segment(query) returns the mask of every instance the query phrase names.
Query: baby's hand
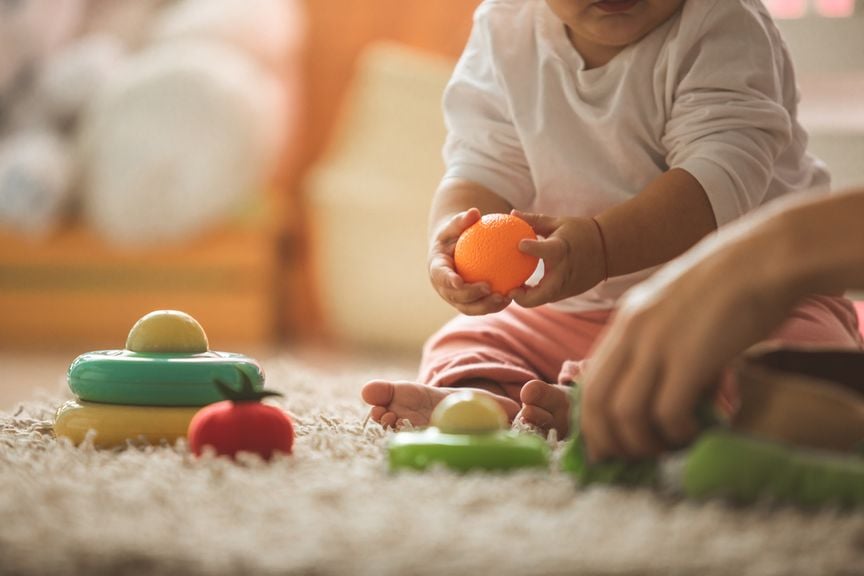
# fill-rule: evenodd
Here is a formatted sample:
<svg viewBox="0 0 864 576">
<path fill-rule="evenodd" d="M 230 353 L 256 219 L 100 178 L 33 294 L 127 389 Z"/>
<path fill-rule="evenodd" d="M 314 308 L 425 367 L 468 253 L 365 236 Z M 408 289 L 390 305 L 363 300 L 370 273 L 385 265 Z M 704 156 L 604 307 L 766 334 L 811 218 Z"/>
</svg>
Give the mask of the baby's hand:
<svg viewBox="0 0 864 576">
<path fill-rule="evenodd" d="M 493 294 L 488 283 L 468 283 L 455 271 L 454 254 L 456 243 L 462 232 L 481 219 L 481 213 L 476 207 L 454 216 L 437 231 L 430 247 L 429 262 L 429 273 L 433 287 L 445 301 L 464 314 L 471 315 L 480 315 L 497 312 L 504 309 L 510 303 L 510 299 L 498 294 Z"/>
<path fill-rule="evenodd" d="M 509 296 L 523 307 L 534 307 L 583 293 L 603 280 L 606 265 L 603 247 L 595 224 L 588 218 L 563 217 L 559 218 L 513 211 L 513 213 L 528 222 L 540 237 L 536 240 L 522 240 L 518 246 L 522 252 L 541 258 L 544 264 L 544 275 L 535 287 L 524 286 L 511 291 Z"/>
</svg>

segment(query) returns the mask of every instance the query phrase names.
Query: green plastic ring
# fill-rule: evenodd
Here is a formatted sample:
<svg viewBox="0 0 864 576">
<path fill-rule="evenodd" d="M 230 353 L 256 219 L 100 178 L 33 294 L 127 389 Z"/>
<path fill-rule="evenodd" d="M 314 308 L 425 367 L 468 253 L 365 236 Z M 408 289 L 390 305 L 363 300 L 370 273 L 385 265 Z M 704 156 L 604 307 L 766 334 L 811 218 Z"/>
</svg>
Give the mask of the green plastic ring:
<svg viewBox="0 0 864 576">
<path fill-rule="evenodd" d="M 209 352 L 197 354 L 157 354 L 137 353 L 126 350 L 110 350 L 86 353 L 75 359 L 69 367 L 67 378 L 70 389 L 82 400 L 101 403 L 147 406 L 204 406 L 224 399 L 214 383 L 218 379 L 235 389 L 240 389 L 242 382 L 241 371 L 249 377 L 255 389 L 263 388 L 264 372 L 256 361 L 243 355 L 221 352 Z"/>
<path fill-rule="evenodd" d="M 434 426 L 418 432 L 401 432 L 394 435 L 388 446 L 390 470 L 407 469 L 423 470 L 435 464 L 442 464 L 457 471 L 482 470 L 506 470 L 522 468 L 549 467 L 549 447 L 543 439 L 537 436 L 507 431 L 501 431 L 484 434 L 454 434 L 442 433 Z"/>
</svg>

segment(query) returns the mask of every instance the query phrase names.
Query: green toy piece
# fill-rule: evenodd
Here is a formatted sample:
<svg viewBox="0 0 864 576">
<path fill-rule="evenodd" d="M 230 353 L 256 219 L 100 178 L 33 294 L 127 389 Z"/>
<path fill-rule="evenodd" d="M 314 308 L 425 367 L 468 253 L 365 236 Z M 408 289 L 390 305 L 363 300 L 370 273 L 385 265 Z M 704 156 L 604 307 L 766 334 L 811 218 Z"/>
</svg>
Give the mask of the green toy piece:
<svg viewBox="0 0 864 576">
<path fill-rule="evenodd" d="M 653 459 L 636 462 L 632 461 L 616 460 L 593 463 L 589 462 L 581 433 L 580 415 L 581 395 L 581 383 L 577 381 L 573 386 L 571 394 L 571 429 L 575 432 L 565 446 L 560 463 L 562 470 L 569 472 L 574 475 L 580 484 L 603 483 L 633 486 L 639 485 L 652 486 L 657 483 L 658 475 L 658 468 L 657 461 Z"/>
<path fill-rule="evenodd" d="M 705 424 L 704 431 L 690 447 L 680 453 L 642 461 L 616 460 L 592 463 L 588 460 L 579 426 L 579 388 L 577 384 L 573 394 L 572 429 L 577 431 L 565 447 L 561 460 L 562 469 L 571 473 L 580 484 L 604 483 L 631 486 L 659 487 L 668 485 L 681 491 L 684 496 L 696 499 L 723 498 L 743 504 L 765 501 L 809 507 L 820 506 L 834 506 L 845 508 L 864 506 L 864 454 L 810 449 L 757 438 L 733 431 L 719 424 L 704 406 L 699 419 Z M 682 466 L 671 464 L 679 461 Z"/>
<path fill-rule="evenodd" d="M 857 455 L 805 449 L 753 438 L 723 430 L 713 430 L 702 434 L 688 451 L 683 476 L 683 490 L 688 497 L 697 498 L 721 497 L 744 503 L 765 500 L 811 507 L 830 505 L 846 508 L 864 505 L 864 458 Z"/>
<path fill-rule="evenodd" d="M 681 454 L 671 457 L 680 459 L 683 467 L 665 468 L 668 457 L 640 462 L 610 461 L 593 464 L 588 462 L 581 439 L 575 437 L 567 444 L 562 461 L 562 469 L 571 472 L 582 485 L 601 483 L 659 488 L 663 485 L 661 469 L 670 470 L 679 477 L 665 481 L 675 486 L 687 497 L 697 499 L 722 498 L 744 504 L 766 501 L 799 505 L 804 507 L 835 506 L 843 508 L 864 506 L 864 459 L 855 455 L 805 449 L 750 437 L 721 428 L 715 428 L 702 433 L 693 445 Z"/>
<path fill-rule="evenodd" d="M 658 481 L 659 466 L 657 461 L 653 459 L 638 461 L 615 460 L 593 463 L 589 462 L 581 434 L 577 433 L 566 443 L 560 464 L 561 469 L 572 474 L 582 486 L 597 483 L 615 484 L 630 486 L 656 486 Z"/>
<path fill-rule="evenodd" d="M 442 464 L 451 469 L 459 471 L 481 470 L 502 471 L 523 468 L 544 468 L 549 466 L 549 448 L 545 441 L 538 436 L 502 430 L 480 434 L 459 434 L 443 433 L 434 426 L 418 432 L 401 432 L 394 435 L 388 447 L 390 470 L 406 469 L 423 470 L 437 464 Z"/>
<path fill-rule="evenodd" d="M 469 390 L 451 393 L 437 405 L 430 416 L 430 428 L 417 432 L 401 432 L 394 435 L 388 447 L 390 470 L 407 469 L 423 470 L 435 464 L 441 464 L 458 471 L 480 470 L 499 471 L 532 467 L 548 467 L 550 449 L 542 438 L 529 434 L 522 434 L 509 430 L 507 416 L 500 404 L 488 395 Z"/>
<path fill-rule="evenodd" d="M 244 355 L 221 352 L 207 352 L 195 354 L 167 353 L 139 353 L 126 350 L 111 350 L 85 353 L 76 358 L 70 366 L 67 376 L 70 389 L 82 400 L 99 403 L 146 406 L 202 406 L 224 400 L 213 384 L 214 380 L 220 380 L 238 389 L 242 384 L 242 374 L 247 375 L 256 390 L 263 388 L 264 372 L 256 361 Z"/>
</svg>

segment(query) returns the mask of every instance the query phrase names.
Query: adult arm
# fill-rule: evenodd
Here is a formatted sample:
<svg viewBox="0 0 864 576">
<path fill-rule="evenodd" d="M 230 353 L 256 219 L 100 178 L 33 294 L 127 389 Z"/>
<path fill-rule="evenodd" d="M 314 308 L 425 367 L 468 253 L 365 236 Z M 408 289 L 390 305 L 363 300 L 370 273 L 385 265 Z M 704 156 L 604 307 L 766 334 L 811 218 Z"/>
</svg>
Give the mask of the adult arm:
<svg viewBox="0 0 864 576">
<path fill-rule="evenodd" d="M 813 200 L 785 202 L 757 212 L 725 228 L 661 270 L 658 274 L 628 293 L 616 317 L 592 355 L 584 383 L 581 423 L 591 458 L 649 456 L 690 440 L 698 431 L 694 415 L 695 405 L 716 388 L 725 366 L 745 349 L 769 335 L 802 297 L 814 293 L 841 293 L 850 288 L 864 288 L 864 189 Z"/>
</svg>

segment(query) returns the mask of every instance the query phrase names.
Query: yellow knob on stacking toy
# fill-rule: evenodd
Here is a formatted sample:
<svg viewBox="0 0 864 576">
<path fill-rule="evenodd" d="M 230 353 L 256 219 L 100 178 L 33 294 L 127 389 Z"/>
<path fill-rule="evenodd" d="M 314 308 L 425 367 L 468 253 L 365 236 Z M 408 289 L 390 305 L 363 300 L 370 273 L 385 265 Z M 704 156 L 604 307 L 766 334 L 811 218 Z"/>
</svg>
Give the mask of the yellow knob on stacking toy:
<svg viewBox="0 0 864 576">
<path fill-rule="evenodd" d="M 127 337 L 126 349 L 138 353 L 177 353 L 194 354 L 207 352 L 209 348 L 208 340 L 203 328 L 193 317 L 184 312 L 173 310 L 158 310 L 145 315 L 134 324 Z"/>
<path fill-rule="evenodd" d="M 488 396 L 470 391 L 463 391 L 450 394 L 436 406 L 430 417 L 430 424 L 438 428 L 441 432 L 456 434 L 477 434 L 493 432 L 506 428 L 508 424 L 508 419 L 502 407 L 494 400 Z"/>
</svg>

